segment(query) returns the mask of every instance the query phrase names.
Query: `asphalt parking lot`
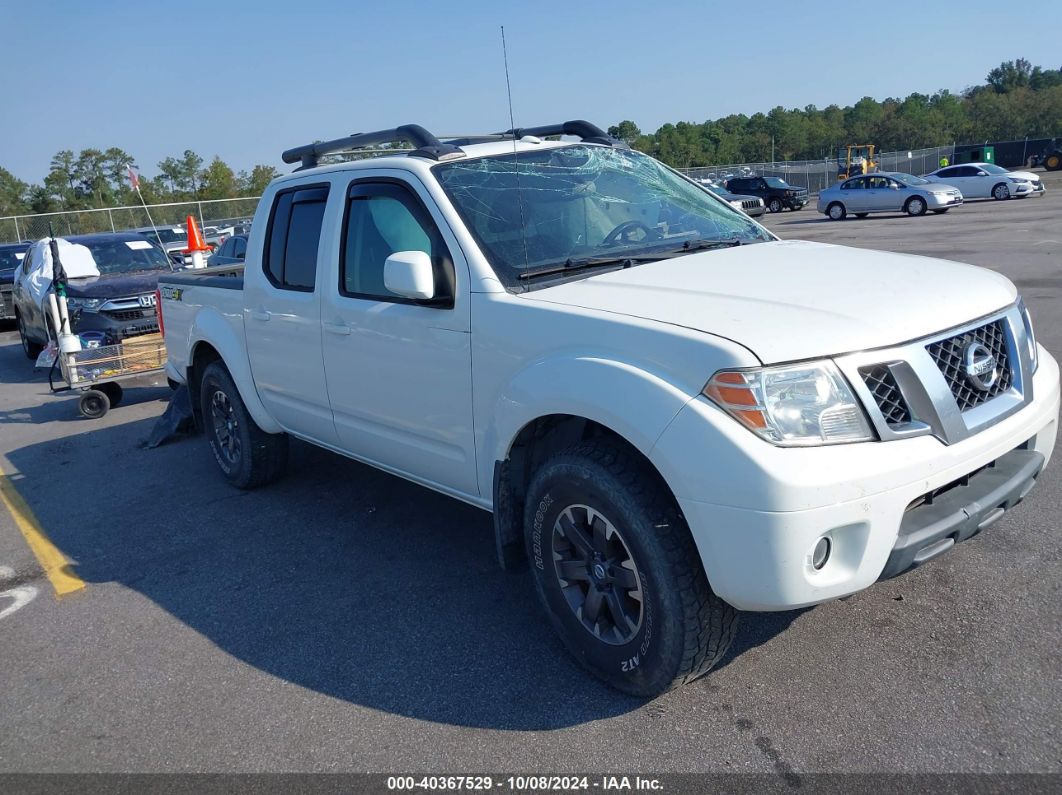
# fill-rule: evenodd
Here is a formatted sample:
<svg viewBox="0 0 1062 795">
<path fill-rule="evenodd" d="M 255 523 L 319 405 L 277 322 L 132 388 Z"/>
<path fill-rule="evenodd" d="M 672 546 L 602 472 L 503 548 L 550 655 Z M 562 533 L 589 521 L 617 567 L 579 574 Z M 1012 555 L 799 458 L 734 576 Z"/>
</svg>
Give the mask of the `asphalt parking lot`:
<svg viewBox="0 0 1062 795">
<path fill-rule="evenodd" d="M 1056 510 L 1062 503 L 1062 475 L 1055 459 L 1028 500 L 999 523 L 930 564 L 846 599 L 803 611 L 744 616 L 744 630 L 724 662 L 705 679 L 648 703 L 617 694 L 590 678 L 569 659 L 540 614 L 528 578 L 498 571 L 488 514 L 330 453 L 296 443 L 288 476 L 273 487 L 245 494 L 223 484 L 202 438 L 186 439 L 152 451 L 140 447 L 170 394 L 164 383 L 143 381 L 103 420 L 82 420 L 70 396 L 51 396 L 44 375 L 33 371 L 9 325 L 0 336 L 0 467 L 85 587 L 58 598 L 10 512 L 0 507 L 0 639 L 0 772 L 80 771 L 665 772 L 759 772 L 792 784 L 811 772 L 1061 772 L 1062 549 Z M 1042 199 L 970 203 L 943 216 L 827 221 L 812 208 L 765 218 L 778 235 L 955 259 L 998 270 L 1016 282 L 1032 310 L 1041 344 L 1062 355 L 1062 175 L 1054 174 Z"/>
</svg>

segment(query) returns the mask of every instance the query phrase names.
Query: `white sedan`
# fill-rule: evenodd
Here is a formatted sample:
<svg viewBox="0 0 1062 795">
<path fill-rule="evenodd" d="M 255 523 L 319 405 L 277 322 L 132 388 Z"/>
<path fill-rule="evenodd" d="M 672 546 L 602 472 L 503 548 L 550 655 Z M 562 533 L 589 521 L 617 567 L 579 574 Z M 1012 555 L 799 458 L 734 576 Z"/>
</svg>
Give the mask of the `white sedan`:
<svg viewBox="0 0 1062 795">
<path fill-rule="evenodd" d="M 1036 174 L 1025 171 L 1011 171 L 991 163 L 972 163 L 942 168 L 923 177 L 928 181 L 947 184 L 958 188 L 965 199 L 978 198 L 993 198 L 997 200 L 1004 200 L 1013 197 L 1024 197 L 1044 194 L 1045 189 L 1041 180 Z"/>
</svg>

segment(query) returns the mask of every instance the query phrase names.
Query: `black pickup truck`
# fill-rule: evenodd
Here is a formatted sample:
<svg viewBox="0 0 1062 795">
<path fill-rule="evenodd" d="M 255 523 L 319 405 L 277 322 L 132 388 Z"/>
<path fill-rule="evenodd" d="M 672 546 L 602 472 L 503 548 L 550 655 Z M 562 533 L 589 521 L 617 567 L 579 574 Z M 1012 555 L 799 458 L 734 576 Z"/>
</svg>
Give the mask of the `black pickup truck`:
<svg viewBox="0 0 1062 795">
<path fill-rule="evenodd" d="M 757 196 L 763 200 L 769 212 L 775 213 L 780 212 L 784 209 L 798 210 L 804 207 L 808 202 L 808 189 L 791 186 L 779 177 L 760 177 L 735 177 L 728 180 L 724 185 L 729 193 Z"/>
</svg>

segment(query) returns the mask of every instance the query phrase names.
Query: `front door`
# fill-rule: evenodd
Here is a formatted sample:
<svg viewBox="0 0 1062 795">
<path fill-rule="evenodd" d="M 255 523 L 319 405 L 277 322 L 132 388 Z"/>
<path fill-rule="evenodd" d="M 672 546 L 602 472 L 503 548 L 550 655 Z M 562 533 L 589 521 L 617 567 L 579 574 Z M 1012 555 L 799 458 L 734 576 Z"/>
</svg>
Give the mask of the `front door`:
<svg viewBox="0 0 1062 795">
<path fill-rule="evenodd" d="M 454 237 L 442 218 L 428 209 L 433 206 L 422 186 L 395 179 L 365 177 L 351 183 L 346 193 L 340 243 L 338 284 L 330 284 L 322 313 L 323 347 L 330 399 L 341 447 L 352 455 L 464 494 L 478 495 L 473 428 L 468 267 Z M 391 253 L 413 250 L 429 253 L 435 269 L 435 298 L 423 301 L 404 298 L 389 291 L 384 282 L 384 262 Z"/>
<path fill-rule="evenodd" d="M 329 184 L 324 183 L 282 191 L 276 194 L 270 215 L 262 251 L 252 253 L 246 268 L 261 268 L 263 272 L 244 279 L 244 325 L 249 359 L 259 396 L 276 421 L 289 432 L 328 444 L 335 445 L 337 438 L 328 398 L 321 344 L 321 293 L 325 288 L 318 264 Z"/>
</svg>

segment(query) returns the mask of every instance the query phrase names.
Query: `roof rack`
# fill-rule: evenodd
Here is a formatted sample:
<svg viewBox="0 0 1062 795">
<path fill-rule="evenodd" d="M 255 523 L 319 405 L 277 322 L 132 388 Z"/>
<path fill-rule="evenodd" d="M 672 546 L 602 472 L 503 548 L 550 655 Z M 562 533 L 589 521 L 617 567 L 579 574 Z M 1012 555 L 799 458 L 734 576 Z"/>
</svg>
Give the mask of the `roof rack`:
<svg viewBox="0 0 1062 795">
<path fill-rule="evenodd" d="M 578 137 L 587 142 L 601 144 L 615 148 L 629 149 L 626 143 L 607 134 L 604 130 L 585 120 L 572 120 L 561 123 L 513 129 L 504 132 L 487 135 L 455 136 L 445 143 L 421 126 L 412 124 L 374 132 L 354 134 L 343 138 L 300 146 L 284 151 L 281 157 L 285 163 L 302 163 L 297 170 L 315 167 L 323 155 L 366 149 L 370 147 L 401 141 L 412 144 L 416 148 L 412 150 L 397 150 L 409 155 L 440 161 L 453 159 L 464 156 L 459 146 L 498 140 L 519 139 L 526 136 L 543 137 L 566 135 Z"/>
<path fill-rule="evenodd" d="M 296 147 L 283 152 L 282 159 L 285 163 L 302 162 L 298 170 L 316 167 L 321 156 L 342 151 L 355 150 L 398 141 L 405 141 L 416 147 L 409 155 L 436 160 L 446 160 L 465 155 L 460 149 L 450 144 L 445 144 L 421 126 L 410 124 L 387 130 L 354 134 L 343 138 Z"/>
<path fill-rule="evenodd" d="M 629 149 L 628 145 L 620 140 L 611 136 L 599 127 L 585 120 L 571 120 L 562 123 L 513 129 L 506 132 L 516 138 L 531 136 L 542 138 L 552 136 L 566 135 L 578 137 L 587 142 L 602 144 L 616 148 Z"/>
</svg>

